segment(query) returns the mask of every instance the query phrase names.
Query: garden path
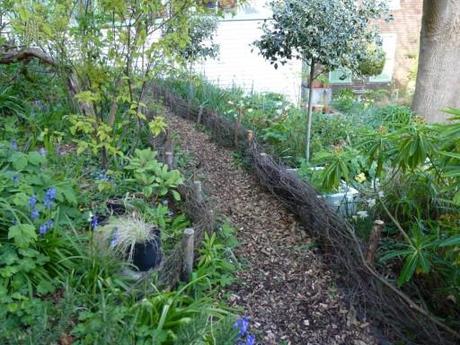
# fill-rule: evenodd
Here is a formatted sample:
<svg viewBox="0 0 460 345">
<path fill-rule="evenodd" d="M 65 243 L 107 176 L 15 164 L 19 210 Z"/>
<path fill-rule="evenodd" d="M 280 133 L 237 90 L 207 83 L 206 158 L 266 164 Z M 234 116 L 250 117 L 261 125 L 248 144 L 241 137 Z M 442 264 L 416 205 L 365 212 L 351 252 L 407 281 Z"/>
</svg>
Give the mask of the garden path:
<svg viewBox="0 0 460 345">
<path fill-rule="evenodd" d="M 322 258 L 311 239 L 306 235 L 294 218 L 272 195 L 262 189 L 254 176 L 239 166 L 233 152 L 212 142 L 209 136 L 198 129 L 194 123 L 169 114 L 168 119 L 169 129 L 176 134 L 183 151 L 191 157 L 192 164 L 196 170 L 194 175 L 203 181 L 205 190 L 217 212 L 226 216 L 237 230 L 237 237 L 240 243 L 235 253 L 243 268 L 237 273 L 239 281 L 230 288 L 229 302 L 232 306 L 241 307 L 251 320 L 251 330 L 257 335 L 257 343 L 267 345 L 281 344 L 302 345 L 358 345 L 377 344 L 370 334 L 369 324 L 364 321 L 356 321 L 353 308 L 348 307 L 334 282 L 334 276 L 322 261 Z"/>
</svg>

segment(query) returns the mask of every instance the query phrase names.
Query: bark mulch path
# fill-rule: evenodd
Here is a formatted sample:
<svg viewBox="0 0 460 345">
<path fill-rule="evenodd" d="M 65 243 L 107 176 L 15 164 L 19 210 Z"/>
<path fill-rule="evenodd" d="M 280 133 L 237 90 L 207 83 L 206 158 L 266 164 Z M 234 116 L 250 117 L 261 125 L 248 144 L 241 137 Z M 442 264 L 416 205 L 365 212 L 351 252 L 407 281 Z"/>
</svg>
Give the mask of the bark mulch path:
<svg viewBox="0 0 460 345">
<path fill-rule="evenodd" d="M 242 307 L 251 320 L 251 330 L 256 333 L 258 344 L 271 345 L 277 344 L 306 345 L 364 345 L 378 343 L 370 336 L 369 323 L 356 320 L 353 309 L 348 307 L 335 286 L 333 273 L 324 265 L 321 257 L 313 247 L 312 241 L 301 228 L 294 218 L 274 197 L 259 186 L 255 177 L 235 163 L 233 152 L 212 142 L 208 135 L 198 130 L 193 123 L 170 114 L 168 121 L 170 130 L 175 132 L 183 150 L 189 154 L 197 167 L 196 176 L 203 180 L 206 191 L 218 212 L 226 216 L 237 230 L 237 237 L 240 243 L 235 253 L 243 268 L 238 274 L 238 283 L 231 288 L 230 303 L 234 306 Z"/>
</svg>

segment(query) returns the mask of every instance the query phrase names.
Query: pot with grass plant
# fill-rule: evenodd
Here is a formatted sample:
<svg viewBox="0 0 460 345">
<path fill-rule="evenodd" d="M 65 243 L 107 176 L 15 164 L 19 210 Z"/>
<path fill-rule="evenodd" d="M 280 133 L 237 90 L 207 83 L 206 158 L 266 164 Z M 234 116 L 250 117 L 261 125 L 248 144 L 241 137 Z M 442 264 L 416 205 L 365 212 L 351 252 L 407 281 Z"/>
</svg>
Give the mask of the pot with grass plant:
<svg viewBox="0 0 460 345">
<path fill-rule="evenodd" d="M 161 263 L 162 256 L 161 251 L 160 231 L 152 225 L 147 223 L 137 214 L 133 214 L 125 216 L 111 217 L 107 223 L 100 229 L 105 243 L 113 251 L 118 255 L 126 259 L 131 263 L 140 271 L 147 271 L 156 267 Z"/>
</svg>

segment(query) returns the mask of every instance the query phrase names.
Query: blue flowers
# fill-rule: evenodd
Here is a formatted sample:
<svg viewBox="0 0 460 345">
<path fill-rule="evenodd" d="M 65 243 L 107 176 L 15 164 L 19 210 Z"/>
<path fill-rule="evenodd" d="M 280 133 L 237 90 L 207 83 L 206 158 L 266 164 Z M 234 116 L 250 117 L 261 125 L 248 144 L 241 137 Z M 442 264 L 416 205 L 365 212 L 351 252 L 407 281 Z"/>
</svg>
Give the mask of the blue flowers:
<svg viewBox="0 0 460 345">
<path fill-rule="evenodd" d="M 90 219 L 90 225 L 92 230 L 95 230 L 97 228 L 98 224 L 98 219 L 97 215 L 92 215 Z"/>
<path fill-rule="evenodd" d="M 39 216 L 39 211 L 35 208 L 31 210 L 31 218 L 32 220 L 36 220 Z"/>
<path fill-rule="evenodd" d="M 45 195 L 44 202 L 45 206 L 49 209 L 51 208 L 55 199 L 56 195 L 56 188 L 52 187 L 47 190 Z"/>
<path fill-rule="evenodd" d="M 41 209 L 39 206 L 39 201 L 36 195 L 34 194 L 28 198 L 28 206 L 30 210 L 30 216 L 33 221 L 39 219 L 41 210 L 43 213 L 43 206 Z M 55 200 L 56 196 L 56 187 L 52 187 L 47 189 L 44 196 L 43 201 L 44 206 L 48 209 L 51 209 Z M 51 229 L 52 229 L 54 225 L 54 221 L 51 219 L 49 219 L 43 223 L 39 227 L 39 234 L 43 236 Z M 45 214 L 47 213 L 45 209 Z"/>
<path fill-rule="evenodd" d="M 31 212 L 31 216 L 32 220 L 36 220 L 39 216 L 39 211 L 36 207 L 37 201 L 37 199 L 35 195 L 33 195 L 29 198 L 28 202 Z"/>
<path fill-rule="evenodd" d="M 249 333 L 249 318 L 245 317 L 243 317 L 239 319 L 234 323 L 233 328 L 238 330 L 238 341 L 236 345 L 255 345 L 255 336 Z"/>
<path fill-rule="evenodd" d="M 48 221 L 44 223 L 39 227 L 39 231 L 40 235 L 44 235 L 52 228 L 54 223 L 53 220 L 48 220 Z"/>
<path fill-rule="evenodd" d="M 28 201 L 29 205 L 29 206 L 31 209 L 35 208 L 37 201 L 37 199 L 35 195 L 32 195 L 29 199 Z"/>
<path fill-rule="evenodd" d="M 12 139 L 14 140 L 11 140 L 10 145 L 11 149 L 15 151 L 19 148 L 18 147 L 16 140 Z"/>
<path fill-rule="evenodd" d="M 242 317 L 236 321 L 233 327 L 234 329 L 238 329 L 239 331 L 239 336 L 241 337 L 247 334 L 249 327 L 249 319 L 246 317 Z"/>
<path fill-rule="evenodd" d="M 255 345 L 255 336 L 251 334 L 248 334 L 246 340 L 245 345 Z"/>
</svg>

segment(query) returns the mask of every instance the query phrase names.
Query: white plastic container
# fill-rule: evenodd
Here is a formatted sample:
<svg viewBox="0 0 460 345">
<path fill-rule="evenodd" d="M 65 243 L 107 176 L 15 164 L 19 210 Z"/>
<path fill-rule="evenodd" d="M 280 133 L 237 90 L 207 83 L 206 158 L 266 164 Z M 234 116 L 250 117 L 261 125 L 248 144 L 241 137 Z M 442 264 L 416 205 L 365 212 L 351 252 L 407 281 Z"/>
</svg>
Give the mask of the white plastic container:
<svg viewBox="0 0 460 345">
<path fill-rule="evenodd" d="M 343 215 L 348 217 L 356 214 L 357 208 L 357 204 L 359 193 L 359 191 L 343 182 L 338 192 L 329 194 L 324 194 L 321 196 L 330 207 Z"/>
</svg>

